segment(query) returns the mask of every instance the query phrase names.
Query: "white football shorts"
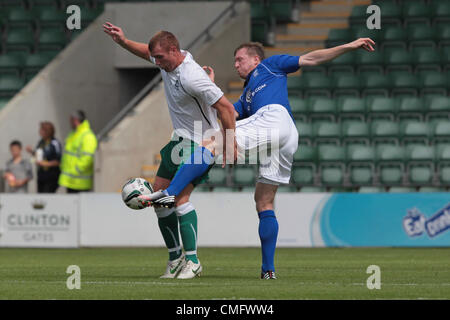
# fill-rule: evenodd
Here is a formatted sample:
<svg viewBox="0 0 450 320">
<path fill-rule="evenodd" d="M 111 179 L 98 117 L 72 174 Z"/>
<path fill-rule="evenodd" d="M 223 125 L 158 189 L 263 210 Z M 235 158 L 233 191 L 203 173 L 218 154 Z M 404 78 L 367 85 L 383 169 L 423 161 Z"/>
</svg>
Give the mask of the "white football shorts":
<svg viewBox="0 0 450 320">
<path fill-rule="evenodd" d="M 288 184 L 290 179 L 293 156 L 298 147 L 298 132 L 294 123 L 286 108 L 278 104 L 271 104 L 263 107 L 250 117 L 240 120 L 236 122 L 236 139 L 238 147 L 238 158 L 237 165 L 246 164 L 259 164 L 259 174 L 256 182 L 276 185 L 283 184 Z"/>
</svg>

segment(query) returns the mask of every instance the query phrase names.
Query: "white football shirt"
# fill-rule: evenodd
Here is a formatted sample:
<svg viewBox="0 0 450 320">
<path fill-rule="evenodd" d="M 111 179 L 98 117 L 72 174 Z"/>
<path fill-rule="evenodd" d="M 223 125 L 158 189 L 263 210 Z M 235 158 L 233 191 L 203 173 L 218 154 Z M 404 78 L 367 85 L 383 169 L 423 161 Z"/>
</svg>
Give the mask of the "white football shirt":
<svg viewBox="0 0 450 320">
<path fill-rule="evenodd" d="M 177 68 L 170 72 L 167 72 L 160 68 L 164 85 L 166 98 L 174 130 L 177 135 L 194 141 L 199 144 L 202 142 L 205 131 L 212 130 L 207 133 L 210 133 L 221 129 L 217 120 L 217 114 L 216 109 L 210 107 L 215 103 L 223 96 L 223 92 L 209 78 L 207 74 L 200 65 L 195 62 L 191 54 L 184 50 L 181 51 L 185 57 L 183 61 Z M 155 59 L 150 56 L 150 61 L 155 64 Z"/>
</svg>

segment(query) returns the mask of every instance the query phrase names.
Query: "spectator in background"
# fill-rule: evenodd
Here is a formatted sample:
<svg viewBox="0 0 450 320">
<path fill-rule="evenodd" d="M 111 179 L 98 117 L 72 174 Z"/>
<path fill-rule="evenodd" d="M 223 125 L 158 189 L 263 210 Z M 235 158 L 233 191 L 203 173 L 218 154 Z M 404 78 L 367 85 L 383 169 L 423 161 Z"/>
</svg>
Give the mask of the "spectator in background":
<svg viewBox="0 0 450 320">
<path fill-rule="evenodd" d="M 58 188 L 58 180 L 60 173 L 60 164 L 62 152 L 62 147 L 60 142 L 54 137 L 55 133 L 54 125 L 50 122 L 41 122 L 39 132 L 41 139 L 38 143 L 34 151 L 31 146 L 27 146 L 26 150 L 35 157 L 37 168 L 37 187 L 38 193 L 55 193 Z"/>
<path fill-rule="evenodd" d="M 59 177 L 59 185 L 66 187 L 68 193 L 73 193 L 91 191 L 93 187 L 94 157 L 97 146 L 97 140 L 95 135 L 92 130 L 84 112 L 80 110 L 70 115 L 70 123 L 73 130 L 68 136 L 65 141 L 65 147 L 61 162 L 61 173 Z"/>
<path fill-rule="evenodd" d="M 6 192 L 15 193 L 28 193 L 28 183 L 33 177 L 31 163 L 27 160 L 22 158 L 22 145 L 20 141 L 15 140 L 10 143 L 10 150 L 12 157 L 6 164 L 5 172 L 3 177 L 7 182 L 7 187 Z"/>
</svg>

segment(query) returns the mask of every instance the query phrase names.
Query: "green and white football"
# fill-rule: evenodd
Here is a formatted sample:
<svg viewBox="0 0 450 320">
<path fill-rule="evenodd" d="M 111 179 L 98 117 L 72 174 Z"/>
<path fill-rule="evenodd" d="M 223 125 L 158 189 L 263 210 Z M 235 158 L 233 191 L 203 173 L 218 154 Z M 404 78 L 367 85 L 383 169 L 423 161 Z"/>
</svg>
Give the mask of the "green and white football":
<svg viewBox="0 0 450 320">
<path fill-rule="evenodd" d="M 122 198 L 124 202 L 128 207 L 132 209 L 137 210 L 145 208 L 138 200 L 137 197 L 141 195 L 149 195 L 153 193 L 153 189 L 149 182 L 142 178 L 133 178 L 126 182 L 122 189 Z"/>
</svg>

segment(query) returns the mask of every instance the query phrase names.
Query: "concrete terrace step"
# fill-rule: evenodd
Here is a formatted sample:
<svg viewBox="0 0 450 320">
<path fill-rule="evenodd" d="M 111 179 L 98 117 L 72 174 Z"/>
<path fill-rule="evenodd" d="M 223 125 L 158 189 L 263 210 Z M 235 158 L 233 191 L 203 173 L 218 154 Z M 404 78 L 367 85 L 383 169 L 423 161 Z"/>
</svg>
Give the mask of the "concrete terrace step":
<svg viewBox="0 0 450 320">
<path fill-rule="evenodd" d="M 328 33 L 325 35 L 284 35 L 280 34 L 276 35 L 276 47 L 298 47 L 323 46 L 324 42 L 328 38 Z"/>
<path fill-rule="evenodd" d="M 310 11 L 313 12 L 344 12 L 351 11 L 354 5 L 370 5 L 372 1 L 368 0 L 361 0 L 355 1 L 357 0 L 353 1 L 314 1 L 310 2 Z"/>
<path fill-rule="evenodd" d="M 289 35 L 328 35 L 330 29 L 337 28 L 348 28 L 349 24 L 346 22 L 342 23 L 291 23 L 286 26 L 286 34 Z"/>
<path fill-rule="evenodd" d="M 295 55 L 299 56 L 311 51 L 324 48 L 324 46 L 323 45 L 320 45 L 316 46 L 295 47 L 279 47 L 265 48 L 265 53 L 267 58 L 273 55 L 284 54 Z"/>
</svg>

